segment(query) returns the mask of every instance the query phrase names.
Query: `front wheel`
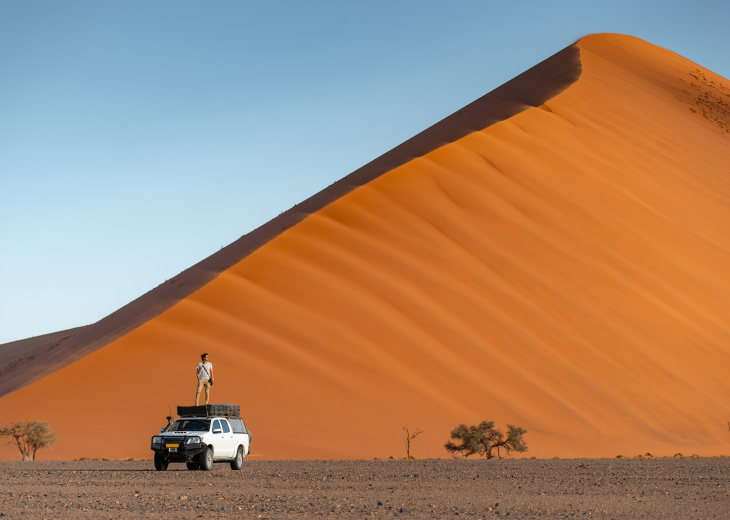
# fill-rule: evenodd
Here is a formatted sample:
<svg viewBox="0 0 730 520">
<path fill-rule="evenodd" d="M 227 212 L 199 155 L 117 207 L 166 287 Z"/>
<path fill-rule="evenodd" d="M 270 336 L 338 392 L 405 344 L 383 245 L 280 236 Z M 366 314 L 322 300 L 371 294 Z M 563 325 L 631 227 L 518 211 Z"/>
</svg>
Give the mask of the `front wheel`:
<svg viewBox="0 0 730 520">
<path fill-rule="evenodd" d="M 209 448 L 208 448 L 199 455 L 199 459 L 198 464 L 201 470 L 208 471 L 212 470 L 213 466 L 213 451 Z"/>
<path fill-rule="evenodd" d="M 230 463 L 232 469 L 235 470 L 241 470 L 243 466 L 243 447 L 239 446 L 234 460 Z"/>
<path fill-rule="evenodd" d="M 154 466 L 157 471 L 163 471 L 167 470 L 169 462 L 165 459 L 159 455 L 155 454 L 154 459 Z"/>
</svg>

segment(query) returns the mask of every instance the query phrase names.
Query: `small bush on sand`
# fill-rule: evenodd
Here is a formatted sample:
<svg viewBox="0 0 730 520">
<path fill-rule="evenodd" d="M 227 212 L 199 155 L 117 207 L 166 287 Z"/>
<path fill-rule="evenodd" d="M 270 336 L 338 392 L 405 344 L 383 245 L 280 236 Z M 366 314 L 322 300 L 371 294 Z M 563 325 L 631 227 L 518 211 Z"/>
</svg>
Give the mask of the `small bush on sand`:
<svg viewBox="0 0 730 520">
<path fill-rule="evenodd" d="M 522 452 L 528 451 L 523 437 L 526 432 L 523 428 L 512 425 L 507 425 L 508 429 L 506 438 L 500 429 L 494 427 L 494 421 L 482 421 L 479 425 L 473 426 L 460 425 L 451 432 L 451 439 L 457 440 L 459 443 L 447 442 L 444 447 L 450 452 L 454 454 L 458 453 L 466 457 L 476 454 L 490 459 L 495 457 L 494 450 L 497 457 L 502 459 L 500 450 L 504 449 L 507 457 L 511 451 Z"/>
<path fill-rule="evenodd" d="M 649 452 L 645 453 L 647 454 L 640 454 L 635 457 L 635 458 L 643 460 L 644 459 L 653 459 L 655 458 L 654 455 Z"/>
<path fill-rule="evenodd" d="M 15 444 L 18 448 L 21 454 L 22 460 L 35 460 L 36 453 L 38 449 L 47 447 L 56 442 L 57 438 L 56 433 L 52 431 L 47 422 L 33 421 L 22 421 L 0 427 L 0 436 L 10 437 L 9 444 Z"/>
</svg>

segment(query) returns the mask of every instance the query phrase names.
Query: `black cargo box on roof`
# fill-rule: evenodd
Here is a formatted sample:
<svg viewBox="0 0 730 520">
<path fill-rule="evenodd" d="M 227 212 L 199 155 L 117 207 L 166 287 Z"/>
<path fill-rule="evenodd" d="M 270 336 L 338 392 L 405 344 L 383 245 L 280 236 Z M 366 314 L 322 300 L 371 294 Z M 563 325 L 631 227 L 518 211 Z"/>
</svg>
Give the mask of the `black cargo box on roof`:
<svg viewBox="0 0 730 520">
<path fill-rule="evenodd" d="M 177 412 L 180 417 L 208 417 L 215 416 L 240 417 L 240 406 L 238 405 L 227 403 L 220 403 L 216 404 L 212 404 L 195 406 L 177 406 Z"/>
</svg>

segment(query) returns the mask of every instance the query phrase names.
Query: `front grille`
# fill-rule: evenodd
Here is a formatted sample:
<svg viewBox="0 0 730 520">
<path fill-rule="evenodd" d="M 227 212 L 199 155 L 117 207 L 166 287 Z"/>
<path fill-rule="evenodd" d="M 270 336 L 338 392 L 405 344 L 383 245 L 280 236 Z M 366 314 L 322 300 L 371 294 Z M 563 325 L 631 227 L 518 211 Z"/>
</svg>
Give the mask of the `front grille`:
<svg viewBox="0 0 730 520">
<path fill-rule="evenodd" d="M 185 444 L 185 437 L 163 437 L 162 442 L 162 448 L 167 447 L 168 444 L 176 444 L 181 448 L 186 445 Z"/>
</svg>

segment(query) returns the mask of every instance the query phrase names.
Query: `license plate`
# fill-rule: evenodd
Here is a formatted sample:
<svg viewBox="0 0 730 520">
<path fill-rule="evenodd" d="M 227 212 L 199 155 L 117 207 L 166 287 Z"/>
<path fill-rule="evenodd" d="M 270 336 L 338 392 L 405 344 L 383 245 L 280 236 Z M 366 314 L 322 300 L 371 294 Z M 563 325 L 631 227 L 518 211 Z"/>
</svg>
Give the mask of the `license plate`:
<svg viewBox="0 0 730 520">
<path fill-rule="evenodd" d="M 178 450 L 178 448 L 176 447 L 170 447 L 169 450 L 171 452 L 177 452 Z"/>
</svg>

